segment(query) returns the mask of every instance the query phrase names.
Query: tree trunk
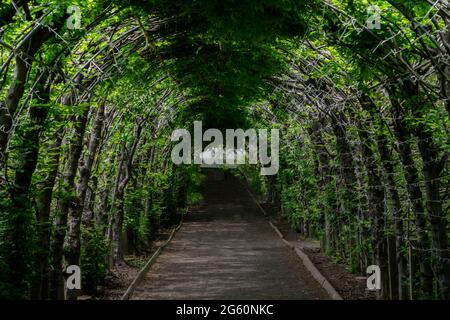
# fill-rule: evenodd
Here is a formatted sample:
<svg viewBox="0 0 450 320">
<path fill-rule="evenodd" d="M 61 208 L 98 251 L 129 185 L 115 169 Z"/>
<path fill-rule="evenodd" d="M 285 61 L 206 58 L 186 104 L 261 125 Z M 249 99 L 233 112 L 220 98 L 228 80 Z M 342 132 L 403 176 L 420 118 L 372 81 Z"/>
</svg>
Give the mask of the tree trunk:
<svg viewBox="0 0 450 320">
<path fill-rule="evenodd" d="M 415 223 L 418 235 L 418 242 L 417 240 L 419 266 L 421 275 L 421 283 L 420 288 L 424 297 L 431 297 L 433 289 L 433 274 L 430 262 L 430 256 L 427 251 L 429 248 L 429 238 L 427 232 L 427 224 L 425 216 L 425 209 L 423 203 L 423 196 L 420 187 L 420 183 L 419 174 L 414 161 L 410 144 L 411 135 L 406 126 L 404 119 L 404 113 L 400 104 L 395 96 L 393 91 L 389 89 L 392 107 L 393 116 L 394 132 L 398 141 L 398 150 L 404 170 L 405 179 L 407 183 L 407 190 L 414 214 Z"/>
<path fill-rule="evenodd" d="M 423 169 L 425 180 L 425 186 L 427 198 L 426 205 L 429 217 L 431 227 L 432 249 L 436 277 L 438 281 L 438 290 L 440 298 L 445 300 L 450 298 L 450 257 L 447 233 L 447 218 L 444 213 L 442 207 L 442 199 L 440 193 L 440 180 L 444 165 L 439 156 L 440 152 L 439 148 L 434 143 L 430 132 L 424 132 L 420 127 L 416 133 L 419 139 L 419 148 L 423 162 Z"/>
<path fill-rule="evenodd" d="M 62 137 L 63 139 L 63 130 L 61 126 L 55 133 L 55 139 L 52 145 L 48 148 L 49 158 L 46 163 L 47 175 L 38 185 L 38 189 L 42 191 L 38 194 L 36 208 L 39 224 L 40 254 L 38 257 L 40 280 L 37 290 L 38 294 L 37 299 L 48 299 L 49 293 L 49 283 L 50 277 L 49 258 L 50 244 L 51 226 L 49 218 L 50 217 L 51 205 L 53 194 L 53 189 L 56 181 L 60 160 Z"/>
<path fill-rule="evenodd" d="M 356 189 L 357 179 L 354 159 L 353 158 L 353 152 L 347 137 L 347 133 L 344 126 L 347 122 L 345 116 L 340 112 L 336 112 L 335 116 L 331 117 L 331 124 L 336 140 L 336 148 L 338 155 L 340 167 L 339 174 L 342 180 L 342 193 L 340 197 L 341 207 L 341 215 L 339 218 L 339 224 L 346 224 L 350 227 L 342 237 L 346 237 L 345 244 L 340 244 L 342 248 L 341 252 L 344 257 L 352 267 L 358 265 L 357 259 L 352 255 L 352 251 L 350 248 L 354 245 L 353 241 L 355 237 L 356 231 L 351 229 L 355 227 L 354 221 L 361 216 L 357 206 L 360 198 Z"/>
<path fill-rule="evenodd" d="M 7 93 L 4 103 L 0 103 L 0 162 L 2 162 L 6 151 L 13 123 L 13 120 L 20 101 L 24 93 L 27 77 L 32 66 L 34 56 L 37 52 L 48 39 L 54 35 L 45 27 L 41 27 L 36 30 L 34 34 L 27 39 L 22 45 L 20 50 L 16 54 L 16 61 L 14 73 L 12 81 Z"/>
<path fill-rule="evenodd" d="M 84 162 L 79 171 L 79 177 L 76 189 L 76 197 L 72 199 L 68 212 L 68 230 L 65 238 L 64 247 L 64 259 L 66 265 L 80 265 L 81 235 L 81 221 L 88 184 L 91 175 L 91 171 L 97 152 L 104 120 L 104 113 L 105 107 L 103 103 L 101 103 L 98 108 L 96 117 L 94 121 L 90 140 L 86 157 L 84 158 Z M 72 290 L 68 292 L 68 299 L 76 299 L 76 290 Z M 80 136 L 84 136 L 84 130 L 79 132 Z M 86 117 L 83 121 L 87 122 L 87 113 Z"/>
<path fill-rule="evenodd" d="M 323 140 L 321 132 L 323 119 L 321 115 L 318 120 L 314 120 L 309 131 L 318 159 L 318 187 L 323 194 L 325 195 L 326 190 L 330 182 L 331 173 L 330 168 L 330 155 Z M 322 242 L 322 246 L 325 252 L 329 252 L 332 243 L 331 234 L 331 224 L 330 220 L 332 216 L 329 203 L 320 203 L 321 212 L 321 219 L 324 226 L 324 238 Z"/>
<path fill-rule="evenodd" d="M 51 77 L 48 70 L 43 70 L 37 74 L 38 79 L 35 90 L 32 94 L 32 104 L 29 111 L 29 123 L 20 130 L 20 142 L 16 152 L 20 155 L 14 169 L 15 172 L 14 183 L 10 191 L 11 201 L 11 206 L 8 224 L 12 229 L 8 236 L 12 245 L 8 259 L 9 269 L 11 273 L 9 280 L 12 285 L 20 292 L 26 292 L 24 280 L 30 272 L 28 264 L 30 253 L 28 249 L 32 240 L 30 236 L 30 231 L 32 215 L 29 190 L 31 185 L 31 180 L 37 164 L 39 149 L 40 135 L 44 127 L 48 112 L 47 104 L 50 98 Z"/>
<path fill-rule="evenodd" d="M 110 267 L 123 264 L 123 256 L 121 248 L 121 241 L 124 209 L 123 205 L 124 191 L 128 178 L 127 168 L 125 163 L 126 159 L 126 142 L 124 141 L 122 145 L 121 156 L 120 154 L 118 172 L 114 194 L 113 195 L 111 212 L 108 227 L 108 237 L 111 247 L 108 264 Z"/>
<path fill-rule="evenodd" d="M 392 245 L 390 257 L 393 259 L 395 254 L 396 267 L 392 273 L 396 273 L 397 276 L 391 277 L 394 282 L 397 278 L 397 289 L 392 290 L 394 299 L 404 300 L 406 297 L 406 289 L 404 284 L 406 281 L 406 262 L 403 253 L 403 249 L 404 243 L 403 239 L 404 235 L 403 224 L 404 212 L 400 198 L 396 181 L 395 180 L 395 172 L 392 155 L 392 151 L 388 145 L 388 138 L 382 133 L 384 128 L 384 120 L 378 111 L 377 107 L 371 98 L 364 94 L 361 98 L 361 106 L 370 113 L 370 120 L 375 128 L 375 133 L 378 152 L 383 166 L 384 176 L 384 180 L 386 184 L 386 188 L 390 196 L 393 213 L 395 240 L 395 251 Z M 396 286 L 392 282 L 391 286 Z"/>
<path fill-rule="evenodd" d="M 70 207 L 75 199 L 74 192 L 74 186 L 79 160 L 81 156 L 83 143 L 83 138 L 87 122 L 88 108 L 86 108 L 81 115 L 75 118 L 74 130 L 69 142 L 68 158 L 68 163 L 64 173 L 63 183 L 64 197 L 58 204 L 58 214 L 56 218 L 55 227 L 51 246 L 52 250 L 52 264 L 53 268 L 52 283 L 52 299 L 64 299 L 64 277 L 63 256 L 63 247 L 67 226 L 68 212 Z M 74 105 L 75 101 L 74 94 L 64 98 L 63 104 L 68 105 Z"/>
<path fill-rule="evenodd" d="M 139 123 L 135 125 L 134 132 L 133 142 L 132 142 L 128 152 L 127 151 L 126 142 L 124 141 L 119 162 L 119 168 L 115 191 L 112 203 L 113 207 L 109 223 L 108 238 L 111 244 L 111 249 L 109 263 L 110 266 L 116 265 L 120 265 L 124 263 L 123 254 L 121 245 L 123 221 L 124 217 L 124 195 L 125 189 L 131 177 L 134 155 L 139 142 L 143 124 L 143 121 L 139 121 Z"/>
<path fill-rule="evenodd" d="M 357 122 L 359 136 L 361 141 L 363 161 L 367 172 L 368 186 L 368 200 L 369 198 L 368 214 L 372 219 L 372 237 L 378 266 L 380 267 L 382 280 L 381 297 L 385 298 L 388 297 L 388 288 L 386 279 L 388 279 L 388 269 L 386 257 L 387 257 L 386 239 L 384 235 L 385 219 L 384 221 L 385 192 L 381 177 L 380 170 L 374 155 L 374 142 L 369 135 L 367 129 L 363 127 L 360 121 Z"/>
</svg>

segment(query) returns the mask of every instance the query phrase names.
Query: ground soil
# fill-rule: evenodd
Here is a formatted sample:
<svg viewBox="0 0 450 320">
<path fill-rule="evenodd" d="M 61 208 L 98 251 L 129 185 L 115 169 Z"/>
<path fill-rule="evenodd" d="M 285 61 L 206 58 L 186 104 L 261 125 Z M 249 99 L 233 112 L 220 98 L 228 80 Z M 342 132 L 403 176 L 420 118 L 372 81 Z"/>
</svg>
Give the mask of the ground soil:
<svg viewBox="0 0 450 320">
<path fill-rule="evenodd" d="M 96 296 L 92 297 L 85 297 L 88 299 L 115 300 L 120 300 L 140 270 L 161 244 L 167 240 L 172 229 L 170 228 L 164 228 L 159 231 L 155 238 L 143 252 L 140 256 L 132 255 L 127 255 L 124 257 L 125 263 L 109 270 L 104 282 L 103 286 L 100 287 Z"/>
</svg>

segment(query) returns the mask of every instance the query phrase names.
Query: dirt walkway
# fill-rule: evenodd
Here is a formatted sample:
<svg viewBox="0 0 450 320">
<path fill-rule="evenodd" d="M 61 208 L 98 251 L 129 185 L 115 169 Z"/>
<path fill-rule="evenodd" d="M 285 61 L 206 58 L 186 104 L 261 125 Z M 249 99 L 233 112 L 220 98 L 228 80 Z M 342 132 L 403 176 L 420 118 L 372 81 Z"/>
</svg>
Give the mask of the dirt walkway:
<svg viewBox="0 0 450 320">
<path fill-rule="evenodd" d="M 170 244 L 159 257 L 133 295 L 132 299 L 329 299 L 329 297 L 310 275 L 297 256 L 286 247 L 271 228 L 241 183 L 235 178 L 229 175 L 222 177 L 216 172 L 210 172 L 203 186 L 204 202 L 200 209 L 188 215 L 183 226 Z"/>
</svg>

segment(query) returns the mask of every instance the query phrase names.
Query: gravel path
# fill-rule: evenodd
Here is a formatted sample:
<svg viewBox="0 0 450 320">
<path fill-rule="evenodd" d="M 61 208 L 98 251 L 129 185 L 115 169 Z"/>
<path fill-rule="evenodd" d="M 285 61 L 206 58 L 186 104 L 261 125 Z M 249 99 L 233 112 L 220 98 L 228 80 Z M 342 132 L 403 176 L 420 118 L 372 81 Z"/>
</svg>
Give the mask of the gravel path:
<svg viewBox="0 0 450 320">
<path fill-rule="evenodd" d="M 134 293 L 132 299 L 328 299 L 327 295 L 303 266 L 298 257 L 286 247 L 272 229 L 241 183 L 233 176 L 212 171 L 207 174 L 208 178 L 203 185 L 204 204 L 199 209 L 185 217 L 185 222 L 172 241 L 164 250 Z"/>
</svg>

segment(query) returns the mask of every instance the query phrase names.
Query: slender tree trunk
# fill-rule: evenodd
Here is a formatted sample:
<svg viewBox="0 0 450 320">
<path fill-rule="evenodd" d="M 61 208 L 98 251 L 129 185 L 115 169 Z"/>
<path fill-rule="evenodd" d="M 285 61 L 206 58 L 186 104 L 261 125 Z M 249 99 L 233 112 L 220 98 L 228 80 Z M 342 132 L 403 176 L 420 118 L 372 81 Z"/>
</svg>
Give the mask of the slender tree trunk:
<svg viewBox="0 0 450 320">
<path fill-rule="evenodd" d="M 393 297 L 402 300 L 406 298 L 406 290 L 405 286 L 406 278 L 406 262 L 403 254 L 404 238 L 403 222 L 404 212 L 400 198 L 396 181 L 395 180 L 395 172 L 392 155 L 392 151 L 388 145 L 388 139 L 382 132 L 384 128 L 384 121 L 375 104 L 369 96 L 363 95 L 360 100 L 362 107 L 370 113 L 370 120 L 375 128 L 375 133 L 378 152 L 383 166 L 384 176 L 384 180 L 386 184 L 386 189 L 390 196 L 393 213 L 395 236 L 395 251 L 392 242 L 390 258 L 394 258 L 395 254 L 396 267 L 391 273 L 392 282 L 391 286 L 395 286 L 398 288 L 393 290 Z M 398 284 L 392 283 L 397 280 Z"/>
<path fill-rule="evenodd" d="M 381 297 L 388 298 L 388 288 L 386 279 L 388 278 L 387 254 L 386 241 L 384 234 L 385 221 L 384 218 L 385 196 L 384 186 L 382 182 L 380 170 L 374 155 L 375 144 L 369 135 L 367 130 L 362 126 L 360 121 L 358 121 L 357 126 L 362 148 L 363 161 L 367 171 L 368 187 L 368 198 L 369 200 L 368 213 L 372 220 L 372 237 L 378 266 L 380 267 L 383 287 L 382 285 Z"/>
<path fill-rule="evenodd" d="M 325 195 L 327 187 L 330 183 L 331 172 L 330 169 L 330 155 L 323 140 L 321 132 L 323 119 L 322 117 L 317 120 L 314 120 L 309 131 L 316 153 L 318 157 L 318 186 L 322 193 Z M 331 224 L 330 219 L 331 213 L 329 208 L 330 204 L 326 203 L 322 203 L 320 205 L 322 213 L 321 212 L 322 218 L 321 219 L 323 223 L 325 232 L 322 246 L 327 253 L 330 249 L 330 246 L 332 242 L 331 235 Z"/>
<path fill-rule="evenodd" d="M 425 209 L 423 203 L 423 196 L 420 187 L 420 183 L 419 174 L 414 161 L 410 144 L 411 135 L 404 122 L 404 113 L 400 104 L 392 90 L 388 90 L 391 97 L 394 125 L 394 132 L 398 141 L 398 150 L 404 170 L 405 179 L 407 183 L 407 190 L 414 214 L 415 223 L 417 230 L 418 237 L 417 246 L 419 250 L 417 252 L 421 277 L 421 283 L 420 288 L 424 297 L 431 297 L 433 290 L 433 273 L 431 268 L 430 257 L 428 253 L 429 247 L 429 239 L 427 231 L 427 224 L 425 216 Z"/>
<path fill-rule="evenodd" d="M 79 171 L 79 177 L 76 189 L 76 197 L 72 199 L 68 212 L 68 230 L 65 238 L 64 249 L 63 248 L 65 264 L 70 265 L 80 265 L 81 235 L 81 221 L 88 184 L 91 175 L 91 171 L 97 152 L 104 120 L 104 113 L 105 107 L 103 103 L 101 103 L 98 108 L 96 117 L 94 121 L 90 140 L 87 153 L 84 162 Z M 76 299 L 77 293 L 74 289 L 68 292 L 68 299 Z M 78 132 L 84 137 L 84 132 Z M 87 121 L 87 118 L 82 121 Z"/>
<path fill-rule="evenodd" d="M 30 232 L 31 222 L 32 216 L 30 198 L 30 189 L 32 176 L 36 168 L 39 150 L 40 135 L 44 127 L 48 112 L 46 105 L 50 98 L 51 77 L 48 70 L 43 70 L 37 74 L 38 79 L 35 90 L 32 97 L 32 104 L 29 111 L 29 123 L 21 129 L 19 133 L 20 139 L 18 150 L 19 158 L 14 168 L 15 173 L 14 182 L 10 192 L 11 200 L 11 206 L 8 224 L 12 227 L 11 233 L 8 233 L 12 245 L 8 259 L 9 269 L 11 273 L 9 279 L 12 285 L 18 290 L 22 292 L 26 292 L 24 280 L 30 272 L 28 265 L 30 252 L 28 250 L 31 241 Z"/>
<path fill-rule="evenodd" d="M 36 208 L 39 224 L 40 253 L 38 257 L 40 279 L 37 290 L 38 294 L 37 299 L 47 299 L 49 296 L 49 285 L 50 275 L 49 260 L 50 242 L 51 228 L 50 219 L 51 205 L 53 194 L 53 189 L 56 181 L 60 160 L 62 137 L 63 139 L 63 130 L 61 126 L 55 133 L 55 139 L 52 145 L 48 148 L 49 158 L 45 165 L 47 172 L 46 177 L 39 183 L 38 188 L 40 192 L 38 195 Z"/>
<path fill-rule="evenodd" d="M 133 163 L 134 156 L 139 142 L 143 126 L 143 121 L 139 121 L 139 123 L 135 125 L 133 141 L 128 151 L 124 141 L 119 164 L 118 176 L 114 196 L 112 202 L 113 206 L 109 224 L 108 238 L 111 244 L 111 251 L 109 263 L 110 266 L 116 265 L 120 265 L 124 263 L 123 254 L 121 244 L 123 224 L 124 214 L 124 195 L 125 189 L 132 175 Z"/>
<path fill-rule="evenodd" d="M 442 150 L 434 141 L 431 131 L 423 125 L 418 125 L 413 132 L 418 140 L 418 145 L 423 165 L 423 171 L 425 180 L 426 200 L 426 207 L 431 228 L 431 237 L 432 241 L 431 245 L 433 258 L 434 272 L 438 281 L 438 291 L 441 298 L 446 299 L 450 297 L 450 255 L 447 234 L 447 218 L 443 212 L 440 186 L 441 180 L 441 175 L 448 158 L 448 153 Z M 434 106 L 420 98 L 419 85 L 411 81 L 403 81 L 401 89 L 406 101 L 411 101 L 411 107 L 414 117 L 418 119 L 422 118 L 427 111 Z"/>
<path fill-rule="evenodd" d="M 113 195 L 111 212 L 108 227 L 108 237 L 111 247 L 111 252 L 110 252 L 108 265 L 111 266 L 123 264 L 123 256 L 121 248 L 121 240 L 123 220 L 123 214 L 124 212 L 123 207 L 124 189 L 126 185 L 125 180 L 128 174 L 125 167 L 126 155 L 126 142 L 124 141 L 122 145 L 121 154 L 119 160 L 118 172 L 114 194 Z"/>
<path fill-rule="evenodd" d="M 95 204 L 96 200 L 98 183 L 98 179 L 95 175 L 91 177 L 92 183 L 91 187 L 88 187 L 82 217 L 82 225 L 85 226 L 91 226 L 95 225 Z"/>
<path fill-rule="evenodd" d="M 58 204 L 58 214 L 56 218 L 54 231 L 51 245 L 53 274 L 52 277 L 52 299 L 64 299 L 64 277 L 63 256 L 63 247 L 67 226 L 68 212 L 71 205 L 75 199 L 74 192 L 74 186 L 79 160 L 81 156 L 83 143 L 83 139 L 87 121 L 88 111 L 87 107 L 81 115 L 75 118 L 75 125 L 69 143 L 68 157 L 67 158 L 68 162 L 64 174 L 63 183 L 64 197 Z M 63 104 L 68 105 L 75 105 L 75 97 L 71 95 L 64 98 Z"/>
<path fill-rule="evenodd" d="M 450 299 L 450 255 L 447 234 L 447 218 L 444 213 L 442 207 L 442 202 L 440 186 L 441 176 L 444 167 L 444 163 L 439 156 L 440 154 L 440 148 L 434 144 L 431 133 L 418 129 L 417 135 L 419 139 L 419 148 L 423 161 L 423 169 L 425 180 L 425 186 L 427 198 L 426 205 L 430 222 L 433 254 L 436 277 L 438 281 L 438 291 L 441 299 Z"/>
<path fill-rule="evenodd" d="M 342 180 L 342 194 L 340 198 L 342 210 L 341 209 L 340 224 L 348 224 L 350 227 L 343 236 L 347 238 L 342 247 L 342 253 L 352 267 L 358 265 L 356 258 L 353 256 L 350 248 L 354 245 L 352 237 L 357 237 L 351 234 L 357 232 L 353 229 L 355 224 L 353 223 L 360 215 L 357 205 L 360 197 L 356 189 L 357 179 L 354 159 L 353 158 L 353 152 L 347 137 L 347 133 L 344 126 L 347 122 L 345 117 L 341 112 L 336 112 L 335 116 L 331 118 L 331 124 L 336 140 L 336 144 L 340 167 L 339 174 Z"/>
<path fill-rule="evenodd" d="M 7 93 L 4 103 L 0 103 L 0 162 L 2 162 L 4 157 L 11 132 L 14 117 L 21 99 L 24 93 L 27 78 L 33 62 L 34 56 L 46 41 L 53 36 L 53 33 L 45 27 L 40 27 L 22 44 L 21 48 L 17 53 L 15 59 L 16 63 L 12 81 Z"/>
<path fill-rule="evenodd" d="M 404 284 L 406 280 L 406 271 L 405 258 L 402 253 L 404 244 L 403 237 L 404 237 L 403 222 L 403 218 L 404 216 L 400 198 L 394 176 L 394 168 L 392 163 L 393 161 L 388 148 L 386 144 L 386 140 L 382 137 L 378 135 L 377 139 L 378 151 L 379 151 L 386 177 L 387 185 L 387 189 L 390 195 L 392 205 L 395 234 L 395 249 L 398 279 L 398 297 L 401 301 L 406 298 L 406 290 Z"/>
</svg>

